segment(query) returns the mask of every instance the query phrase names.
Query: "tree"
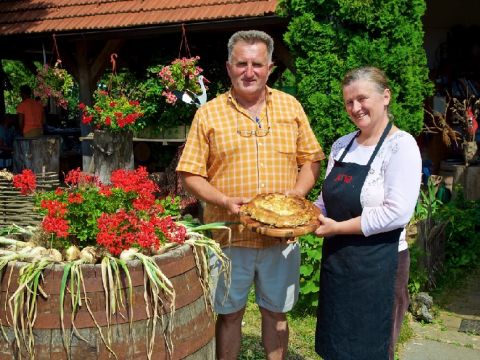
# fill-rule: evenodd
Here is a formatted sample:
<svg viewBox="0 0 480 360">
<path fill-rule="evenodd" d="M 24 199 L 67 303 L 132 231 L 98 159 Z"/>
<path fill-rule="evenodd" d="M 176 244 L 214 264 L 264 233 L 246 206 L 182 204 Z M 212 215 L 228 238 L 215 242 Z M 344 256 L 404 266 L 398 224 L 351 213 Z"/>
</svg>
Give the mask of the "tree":
<svg viewBox="0 0 480 360">
<path fill-rule="evenodd" d="M 33 88 L 35 83 L 35 76 L 22 62 L 13 60 L 2 60 L 1 66 L 3 66 L 4 73 L 5 71 L 7 88 L 4 93 L 5 97 L 5 103 L 6 113 L 12 114 L 16 114 L 16 107 L 21 100 L 19 87 L 26 84 Z"/>
<path fill-rule="evenodd" d="M 432 94 L 433 86 L 429 80 L 426 56 L 423 46 L 423 34 L 421 18 L 426 9 L 425 0 L 280 0 L 278 9 L 283 14 L 290 17 L 289 27 L 284 37 L 295 59 L 297 88 L 297 96 L 303 105 L 310 119 L 312 127 L 325 152 L 329 154 L 331 145 L 337 138 L 355 129 L 345 110 L 342 95 L 341 82 L 346 72 L 359 66 L 372 65 L 383 69 L 389 78 L 392 95 L 390 110 L 398 127 L 415 135 L 422 130 L 424 118 L 423 105 L 426 98 Z M 301 294 L 300 303 L 302 309 L 314 310 L 318 297 L 318 280 L 320 276 L 319 257 L 319 240 L 307 234 L 302 240 Z M 319 194 L 321 186 L 320 181 L 308 196 L 313 199 Z"/>
<path fill-rule="evenodd" d="M 311 121 L 312 127 L 323 147 L 328 152 L 334 140 L 354 129 L 344 109 L 341 90 L 341 81 L 345 73 L 352 68 L 367 65 L 376 66 L 384 70 L 389 78 L 392 91 L 391 113 L 397 126 L 415 135 L 421 131 L 424 119 L 423 106 L 424 100 L 432 94 L 433 86 L 429 80 L 426 56 L 423 46 L 423 25 L 421 20 L 426 8 L 425 0 L 281 0 L 279 7 L 280 13 L 290 17 L 288 29 L 285 35 L 285 40 L 295 57 L 298 98 L 302 103 Z"/>
</svg>

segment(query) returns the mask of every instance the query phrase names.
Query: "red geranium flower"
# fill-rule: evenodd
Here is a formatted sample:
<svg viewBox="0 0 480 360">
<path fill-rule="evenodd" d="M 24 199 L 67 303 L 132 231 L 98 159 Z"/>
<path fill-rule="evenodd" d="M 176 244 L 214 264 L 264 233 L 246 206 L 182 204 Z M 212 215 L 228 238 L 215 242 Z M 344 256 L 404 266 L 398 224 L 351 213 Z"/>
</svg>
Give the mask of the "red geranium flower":
<svg viewBox="0 0 480 360">
<path fill-rule="evenodd" d="M 170 214 L 179 214 L 179 201 L 168 198 L 160 200 L 155 197 L 159 187 L 149 177 L 148 173 L 144 167 L 140 167 L 135 170 L 117 170 L 112 172 L 110 185 L 101 184 L 96 178 L 83 172 L 79 168 L 69 171 L 65 177 L 66 188 L 35 193 L 38 208 L 44 216 L 41 225 L 44 231 L 51 234 L 53 238 L 67 244 L 72 241 L 82 246 L 99 245 L 105 248 L 113 255 L 118 255 L 124 250 L 133 246 L 150 250 L 159 248 L 162 243 L 171 242 L 184 243 L 187 233 L 186 228 L 176 223 Z M 30 171 L 26 171 L 16 177 L 14 183 L 24 194 L 35 188 L 35 175 Z"/>
<path fill-rule="evenodd" d="M 36 179 L 35 175 L 32 170 L 28 169 L 24 169 L 21 174 L 14 175 L 13 180 L 13 185 L 19 189 L 22 195 L 26 195 L 32 193 L 35 191 L 36 185 Z"/>
</svg>

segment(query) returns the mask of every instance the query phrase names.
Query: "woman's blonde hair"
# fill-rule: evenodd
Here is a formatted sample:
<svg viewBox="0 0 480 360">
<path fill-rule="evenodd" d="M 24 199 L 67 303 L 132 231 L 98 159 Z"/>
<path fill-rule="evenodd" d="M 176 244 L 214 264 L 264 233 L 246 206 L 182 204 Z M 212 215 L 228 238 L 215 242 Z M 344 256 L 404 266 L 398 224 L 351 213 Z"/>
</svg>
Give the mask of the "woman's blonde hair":
<svg viewBox="0 0 480 360">
<path fill-rule="evenodd" d="M 348 86 L 354 81 L 363 80 L 371 82 L 375 84 L 380 94 L 386 89 L 390 89 L 388 79 L 384 72 L 378 68 L 371 66 L 366 66 L 351 70 L 345 75 L 342 84 L 342 88 Z"/>
<path fill-rule="evenodd" d="M 342 84 L 342 88 L 347 86 L 356 81 L 361 80 L 368 81 L 374 84 L 379 93 L 382 94 L 386 88 L 391 92 L 388 79 L 385 73 L 380 69 L 376 67 L 370 66 L 366 66 L 358 68 L 349 71 L 344 77 Z M 393 116 L 390 112 L 390 107 L 391 106 L 387 105 L 386 110 L 390 121 L 394 120 Z"/>
</svg>

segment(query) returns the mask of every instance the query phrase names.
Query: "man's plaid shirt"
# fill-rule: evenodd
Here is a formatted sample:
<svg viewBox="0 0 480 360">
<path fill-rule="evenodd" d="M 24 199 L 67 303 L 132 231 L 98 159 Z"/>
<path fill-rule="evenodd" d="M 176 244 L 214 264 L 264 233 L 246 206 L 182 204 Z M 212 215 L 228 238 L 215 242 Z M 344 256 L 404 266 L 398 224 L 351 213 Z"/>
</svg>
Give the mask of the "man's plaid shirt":
<svg viewBox="0 0 480 360">
<path fill-rule="evenodd" d="M 251 198 L 260 193 L 284 192 L 293 188 L 296 182 L 299 167 L 308 161 L 315 162 L 326 158 L 310 127 L 306 114 L 298 101 L 291 95 L 267 87 L 267 100 L 260 116 L 259 124 L 252 120 L 246 111 L 238 105 L 231 92 L 227 92 L 208 102 L 197 111 L 190 130 L 184 150 L 176 170 L 203 176 L 216 188 L 227 196 Z M 263 248 L 279 243 L 276 239 L 257 234 L 238 224 L 232 226 L 232 246 Z M 204 215 L 204 223 L 219 221 L 239 222 L 239 216 L 228 214 L 226 209 L 206 203 Z M 227 245 L 228 231 L 216 231 L 213 237 L 223 245 Z"/>
</svg>

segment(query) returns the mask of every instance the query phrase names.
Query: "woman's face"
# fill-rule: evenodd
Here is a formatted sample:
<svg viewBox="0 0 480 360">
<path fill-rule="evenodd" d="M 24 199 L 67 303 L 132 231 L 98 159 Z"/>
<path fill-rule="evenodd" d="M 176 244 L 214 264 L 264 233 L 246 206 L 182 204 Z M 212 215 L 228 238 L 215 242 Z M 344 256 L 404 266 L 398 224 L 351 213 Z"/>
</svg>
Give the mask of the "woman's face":
<svg viewBox="0 0 480 360">
<path fill-rule="evenodd" d="M 390 101 L 390 89 L 385 89 L 381 93 L 375 83 L 367 80 L 358 80 L 351 83 L 343 88 L 343 96 L 346 110 L 354 124 L 361 130 L 366 130 L 386 121 L 388 121 L 387 107 Z"/>
</svg>

